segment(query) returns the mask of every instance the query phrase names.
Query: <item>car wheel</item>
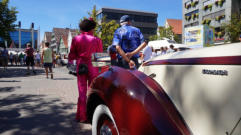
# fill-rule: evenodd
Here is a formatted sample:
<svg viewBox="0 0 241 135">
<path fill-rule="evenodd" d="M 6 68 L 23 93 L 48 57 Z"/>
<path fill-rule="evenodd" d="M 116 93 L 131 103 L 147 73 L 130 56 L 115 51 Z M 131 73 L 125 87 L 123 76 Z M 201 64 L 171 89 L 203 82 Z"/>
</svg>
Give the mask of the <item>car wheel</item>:
<svg viewBox="0 0 241 135">
<path fill-rule="evenodd" d="M 92 135 L 119 135 L 117 127 L 113 117 L 109 109 L 106 105 L 105 105 L 102 104 L 97 106 L 94 112 L 92 122 Z"/>
</svg>

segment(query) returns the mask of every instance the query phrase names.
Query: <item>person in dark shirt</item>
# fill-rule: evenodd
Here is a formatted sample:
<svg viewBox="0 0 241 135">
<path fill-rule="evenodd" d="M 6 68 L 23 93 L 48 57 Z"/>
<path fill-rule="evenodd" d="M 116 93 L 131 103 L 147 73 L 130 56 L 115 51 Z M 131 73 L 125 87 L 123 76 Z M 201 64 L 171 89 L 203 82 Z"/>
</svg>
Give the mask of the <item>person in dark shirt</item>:
<svg viewBox="0 0 241 135">
<path fill-rule="evenodd" d="M 9 56 L 8 51 L 4 45 L 4 49 L 1 53 L 3 60 L 2 64 L 4 68 L 4 70 L 6 70 L 8 65 L 8 58 Z"/>
<path fill-rule="evenodd" d="M 138 68 L 139 66 L 138 59 L 140 56 L 139 57 L 139 52 L 147 45 L 148 41 L 149 40 L 145 40 L 141 32 L 138 28 L 131 26 L 131 18 L 127 15 L 125 15 L 121 17 L 120 20 L 121 27 L 119 28 L 115 31 L 112 45 L 115 46 L 118 53 L 117 58 L 118 56 L 118 66 L 128 69 L 131 68 Z"/>
<path fill-rule="evenodd" d="M 32 66 L 32 70 L 35 75 L 36 73 L 36 71 L 34 69 L 34 56 L 33 52 L 34 54 L 34 50 L 29 42 L 28 44 L 27 42 L 27 48 L 25 49 L 26 57 L 26 62 L 28 73 L 26 74 L 30 74 L 30 66 Z"/>
</svg>

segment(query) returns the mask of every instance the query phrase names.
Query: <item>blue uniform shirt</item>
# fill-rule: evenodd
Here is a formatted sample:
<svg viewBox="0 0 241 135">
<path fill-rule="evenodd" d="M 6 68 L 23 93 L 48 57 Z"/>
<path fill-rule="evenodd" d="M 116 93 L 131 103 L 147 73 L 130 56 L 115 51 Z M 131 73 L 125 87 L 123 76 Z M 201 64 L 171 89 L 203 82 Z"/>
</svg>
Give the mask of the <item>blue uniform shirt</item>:
<svg viewBox="0 0 241 135">
<path fill-rule="evenodd" d="M 128 25 L 123 25 L 115 31 L 113 41 L 113 46 L 119 45 L 125 53 L 134 51 L 140 44 L 144 42 L 144 38 L 142 34 L 138 28 Z M 137 54 L 132 57 L 138 58 L 139 56 L 139 54 Z M 122 58 L 121 57 L 118 53 L 118 58 Z"/>
</svg>

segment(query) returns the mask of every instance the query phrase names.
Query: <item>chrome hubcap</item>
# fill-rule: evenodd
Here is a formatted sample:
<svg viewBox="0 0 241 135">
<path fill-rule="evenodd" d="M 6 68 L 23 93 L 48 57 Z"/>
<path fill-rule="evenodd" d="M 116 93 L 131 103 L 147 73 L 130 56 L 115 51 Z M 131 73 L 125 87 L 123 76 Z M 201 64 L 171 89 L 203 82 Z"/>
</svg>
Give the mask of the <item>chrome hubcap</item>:
<svg viewBox="0 0 241 135">
<path fill-rule="evenodd" d="M 103 125 L 100 129 L 100 135 L 112 135 L 112 133 L 110 127 L 106 125 Z"/>
</svg>

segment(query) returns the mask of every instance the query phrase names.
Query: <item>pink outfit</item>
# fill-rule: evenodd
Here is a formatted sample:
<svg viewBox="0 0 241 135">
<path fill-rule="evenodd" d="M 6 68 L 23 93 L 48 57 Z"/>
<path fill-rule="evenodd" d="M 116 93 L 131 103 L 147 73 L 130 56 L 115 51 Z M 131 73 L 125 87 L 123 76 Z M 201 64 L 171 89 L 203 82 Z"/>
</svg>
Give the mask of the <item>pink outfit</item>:
<svg viewBox="0 0 241 135">
<path fill-rule="evenodd" d="M 88 80 L 88 87 L 92 81 L 98 74 L 98 68 L 93 67 L 91 61 L 91 57 L 92 53 L 98 52 L 102 52 L 103 51 L 102 42 L 100 38 L 94 37 L 92 32 L 82 32 L 82 33 L 74 38 L 73 38 L 70 51 L 68 58 L 69 58 L 69 61 L 76 60 L 77 60 L 77 72 L 78 70 L 79 64 L 86 64 L 88 67 L 88 74 L 84 75 L 78 75 L 77 73 L 77 81 L 79 93 L 78 103 L 77 108 L 76 119 L 81 121 L 85 121 L 87 119 L 86 116 L 86 105 L 87 83 Z"/>
</svg>

